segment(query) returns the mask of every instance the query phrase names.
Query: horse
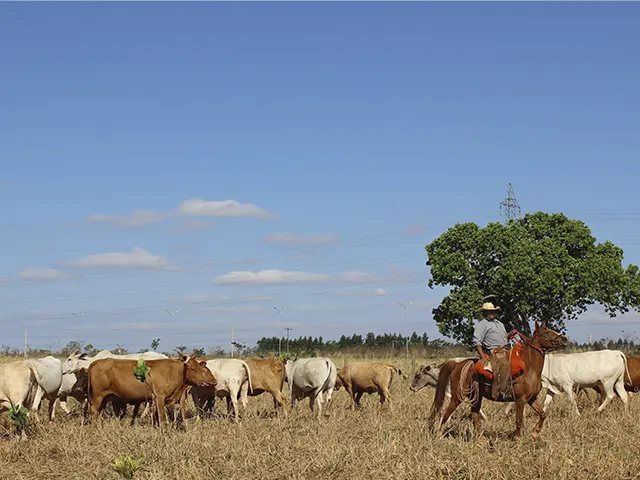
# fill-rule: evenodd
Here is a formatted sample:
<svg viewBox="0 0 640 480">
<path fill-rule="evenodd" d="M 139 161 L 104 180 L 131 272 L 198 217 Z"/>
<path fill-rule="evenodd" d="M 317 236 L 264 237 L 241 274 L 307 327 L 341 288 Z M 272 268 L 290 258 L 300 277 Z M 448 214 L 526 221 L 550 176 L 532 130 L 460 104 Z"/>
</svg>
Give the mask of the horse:
<svg viewBox="0 0 640 480">
<path fill-rule="evenodd" d="M 566 348 L 570 343 L 569 338 L 546 327 L 546 324 L 541 325 L 536 321 L 533 335 L 522 343 L 520 356 L 526 367 L 523 373 L 512 379 L 512 387 L 498 400 L 491 397 L 491 384 L 478 375 L 474 375 L 474 365 L 477 360 L 471 359 L 460 362 L 449 361 L 442 365 L 438 379 L 435 398 L 428 419 L 428 427 L 433 433 L 436 416 L 441 412 L 447 388 L 450 381 L 451 399 L 442 417 L 439 430 L 441 436 L 444 432 L 444 425 L 455 410 L 466 398 L 471 401 L 471 415 L 478 437 L 484 439 L 479 419 L 479 415 L 483 398 L 495 401 L 508 402 L 516 402 L 516 427 L 514 438 L 521 438 L 525 404 L 529 404 L 540 417 L 532 432 L 532 438 L 536 439 L 542 429 L 546 414 L 536 399 L 542 387 L 541 375 L 544 364 L 545 352 Z"/>
</svg>

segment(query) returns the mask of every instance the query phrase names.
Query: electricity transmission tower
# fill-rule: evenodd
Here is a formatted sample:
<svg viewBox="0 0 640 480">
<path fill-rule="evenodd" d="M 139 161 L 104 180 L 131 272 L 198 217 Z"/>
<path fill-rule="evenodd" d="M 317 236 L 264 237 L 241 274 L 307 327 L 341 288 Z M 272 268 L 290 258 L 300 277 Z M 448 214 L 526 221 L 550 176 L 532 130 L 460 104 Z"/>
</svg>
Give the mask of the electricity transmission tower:
<svg viewBox="0 0 640 480">
<path fill-rule="evenodd" d="M 507 224 L 511 220 L 515 220 L 521 217 L 521 209 L 519 204 L 515 196 L 515 192 L 511 183 L 508 184 L 506 197 L 500 204 L 500 216 L 504 215 L 505 217 L 504 223 Z"/>
</svg>

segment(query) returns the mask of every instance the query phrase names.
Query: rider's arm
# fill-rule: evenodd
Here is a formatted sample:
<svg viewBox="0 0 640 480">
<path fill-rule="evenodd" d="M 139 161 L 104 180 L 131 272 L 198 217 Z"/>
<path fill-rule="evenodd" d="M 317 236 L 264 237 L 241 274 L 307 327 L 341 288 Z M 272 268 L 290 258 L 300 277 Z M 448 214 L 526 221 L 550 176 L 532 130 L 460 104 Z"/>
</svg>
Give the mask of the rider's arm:
<svg viewBox="0 0 640 480">
<path fill-rule="evenodd" d="M 486 324 L 483 322 L 479 322 L 476 326 L 474 330 L 473 340 L 473 344 L 478 352 L 481 358 L 484 356 L 483 350 L 482 349 L 482 345 L 484 338 L 486 334 Z"/>
</svg>

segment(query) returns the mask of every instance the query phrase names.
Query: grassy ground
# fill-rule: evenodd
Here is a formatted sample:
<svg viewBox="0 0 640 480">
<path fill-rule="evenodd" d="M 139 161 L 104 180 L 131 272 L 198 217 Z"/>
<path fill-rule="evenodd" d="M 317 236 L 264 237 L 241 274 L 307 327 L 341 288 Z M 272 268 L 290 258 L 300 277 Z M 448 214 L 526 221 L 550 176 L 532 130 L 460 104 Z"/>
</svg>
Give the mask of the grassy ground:
<svg viewBox="0 0 640 480">
<path fill-rule="evenodd" d="M 0 440 L 0 479 L 120 479 L 110 466 L 116 456 L 125 455 L 144 459 L 142 467 L 134 474 L 134 479 L 314 479 L 318 478 L 347 479 L 397 479 L 418 478 L 481 479 L 542 478 L 572 479 L 585 478 L 612 479 L 637 478 L 640 471 L 640 398 L 631 398 L 629 415 L 624 413 L 618 399 L 600 415 L 596 414 L 595 394 L 578 399 L 583 416 L 574 418 L 565 399 L 559 396 L 552 406 L 541 437 L 535 442 L 528 438 L 535 421 L 532 410 L 526 418 L 526 437 L 518 442 L 509 438 L 515 427 L 515 416 L 504 417 L 504 406 L 486 401 L 484 409 L 489 418 L 485 428 L 490 444 L 473 441 L 471 422 L 466 417 L 470 407 L 463 405 L 453 417 L 450 436 L 443 439 L 432 437 L 425 431 L 425 420 L 435 392 L 431 389 L 410 392 L 410 377 L 395 377 L 391 389 L 393 408 L 380 411 L 377 396 L 365 396 L 361 411 L 348 410 L 348 395 L 342 390 L 336 393 L 327 417 L 316 420 L 306 405 L 299 404 L 287 419 L 279 419 L 271 414 L 273 407 L 269 396 L 250 398 L 248 410 L 241 410 L 241 422 L 237 426 L 222 416 L 227 406 L 215 405 L 220 417 L 199 421 L 194 418 L 188 420 L 186 432 L 170 428 L 164 433 L 152 428 L 147 417 L 133 429 L 125 422 L 109 419 L 100 426 L 80 426 L 80 416 L 65 417 L 61 411 L 55 421 L 32 427 L 28 439 L 22 441 L 6 437 Z M 411 367 L 395 360 L 408 373 Z"/>
</svg>

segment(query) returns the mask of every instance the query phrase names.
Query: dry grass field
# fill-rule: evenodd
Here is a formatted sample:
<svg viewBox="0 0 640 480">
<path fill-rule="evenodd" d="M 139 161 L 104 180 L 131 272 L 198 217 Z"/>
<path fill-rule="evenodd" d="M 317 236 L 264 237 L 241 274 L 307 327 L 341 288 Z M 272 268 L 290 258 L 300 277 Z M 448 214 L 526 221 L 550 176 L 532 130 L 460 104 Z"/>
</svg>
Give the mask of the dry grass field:
<svg viewBox="0 0 640 480">
<path fill-rule="evenodd" d="M 30 479 L 104 480 L 122 478 L 109 466 L 117 456 L 128 455 L 144 461 L 133 479 L 318 479 L 423 479 L 428 478 L 473 479 L 549 478 L 562 479 L 615 479 L 638 478 L 640 470 L 640 398 L 631 398 L 629 414 L 624 414 L 620 400 L 616 400 L 600 415 L 596 414 L 595 392 L 578 400 L 583 416 L 575 419 L 562 395 L 553 403 L 540 440 L 532 441 L 528 435 L 535 421 L 531 409 L 526 416 L 526 437 L 519 441 L 509 439 L 515 424 L 514 416 L 504 417 L 504 405 L 485 402 L 485 411 L 489 418 L 485 428 L 490 443 L 473 440 L 468 405 L 461 406 L 453 418 L 447 438 L 434 438 L 426 432 L 425 421 L 435 392 L 429 388 L 416 393 L 409 390 L 411 375 L 406 378 L 396 376 L 391 387 L 393 409 L 380 410 L 377 396 L 364 396 L 361 411 L 350 411 L 348 394 L 342 390 L 336 393 L 325 417 L 318 420 L 311 414 L 307 402 L 298 405 L 286 420 L 274 417 L 271 397 L 267 395 L 249 399 L 248 410 L 241 410 L 241 421 L 237 426 L 224 416 L 226 405 L 216 404 L 217 417 L 203 420 L 188 418 L 186 432 L 170 427 L 162 433 L 151 427 L 148 416 L 132 429 L 126 421 L 107 419 L 101 426 L 80 426 L 80 415 L 66 417 L 60 410 L 55 421 L 31 427 L 28 440 L 18 440 L 5 435 L 0 441 L 0 478 L 9 480 Z M 409 374 L 409 362 L 392 360 Z M 190 398 L 188 415 L 194 414 Z"/>
</svg>

